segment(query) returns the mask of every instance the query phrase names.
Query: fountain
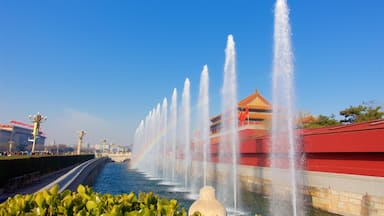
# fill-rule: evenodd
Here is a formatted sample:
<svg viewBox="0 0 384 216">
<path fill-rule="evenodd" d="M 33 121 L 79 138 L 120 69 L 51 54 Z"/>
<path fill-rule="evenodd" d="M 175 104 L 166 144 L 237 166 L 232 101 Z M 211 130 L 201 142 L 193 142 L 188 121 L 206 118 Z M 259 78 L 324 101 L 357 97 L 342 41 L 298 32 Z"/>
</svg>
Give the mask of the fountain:
<svg viewBox="0 0 384 216">
<path fill-rule="evenodd" d="M 161 142 L 162 150 L 162 164 L 161 162 L 162 170 L 162 177 L 163 179 L 167 179 L 167 145 L 168 141 L 167 137 L 168 111 L 168 105 L 167 98 L 164 98 L 163 100 L 161 114 L 161 130 L 164 131 L 160 134 L 162 134 Z"/>
<path fill-rule="evenodd" d="M 171 180 L 172 182 L 176 182 L 176 151 L 177 135 L 176 137 L 177 129 L 177 92 L 176 88 L 174 88 L 172 96 L 172 98 L 170 110 L 170 120 L 171 126 L 170 133 L 171 133 L 169 137 L 170 137 L 171 149 L 170 159 L 171 163 Z"/>
<path fill-rule="evenodd" d="M 139 125 L 135 132 L 134 139 L 134 146 L 132 150 L 132 167 L 135 168 L 140 168 L 141 164 L 140 162 L 139 164 L 139 157 L 141 154 L 142 149 L 144 140 L 143 141 L 144 126 L 144 122 L 145 121 L 141 120 Z"/>
<path fill-rule="evenodd" d="M 152 114 L 151 111 L 150 111 L 146 117 L 145 119 L 144 126 L 143 140 L 144 139 L 143 145 L 146 146 L 147 146 L 151 135 L 151 130 L 150 132 L 149 127 L 150 119 Z M 144 170 L 147 172 L 151 172 L 151 164 L 149 160 L 147 160 L 148 154 L 146 154 L 144 155 L 145 159 L 142 168 Z M 149 150 L 152 151 L 152 150 L 153 149 Z"/>
<path fill-rule="evenodd" d="M 154 166 L 154 177 L 159 178 L 161 175 L 162 177 L 162 169 L 160 165 L 162 161 L 162 154 L 158 154 L 161 152 L 162 152 L 161 145 L 161 129 L 162 131 L 161 124 L 161 107 L 160 103 L 158 103 L 155 109 L 152 125 L 153 123 L 154 127 L 154 133 L 152 139 L 155 143 L 154 153 L 156 162 Z"/>
<path fill-rule="evenodd" d="M 203 186 L 207 186 L 207 172 L 208 174 L 207 162 L 211 160 L 209 156 L 210 154 L 209 146 L 210 147 L 210 130 L 209 107 L 209 85 L 208 66 L 204 65 L 200 80 L 199 98 L 198 101 L 198 127 L 200 130 L 201 138 L 201 142 L 203 153 Z"/>
<path fill-rule="evenodd" d="M 179 119 L 178 115 L 177 90 L 173 90 L 169 116 L 167 112 L 167 102 L 165 98 L 160 112 L 158 108 L 152 110 L 140 124 L 135 134 L 135 145 L 140 149 L 148 149 L 152 144 L 152 140 L 159 135 L 161 130 L 168 130 L 162 141 L 155 143 L 147 153 L 147 158 L 143 159 L 141 168 L 156 172 L 153 166 L 163 164 L 162 175 L 174 183 L 178 180 L 184 181 L 184 189 L 191 187 L 195 190 L 202 186 L 206 186 L 208 181 L 208 161 L 210 161 L 210 135 L 208 84 L 208 67 L 205 65 L 201 74 L 198 104 L 197 127 L 199 135 L 195 144 L 191 147 L 190 128 L 191 121 L 190 90 L 189 78 L 185 80 Z M 291 31 L 289 24 L 288 9 L 286 0 L 277 0 L 275 7 L 274 50 L 272 83 L 273 95 L 272 101 L 273 111 L 272 115 L 271 146 L 270 152 L 271 168 L 269 173 L 271 182 L 270 215 L 304 215 L 303 204 L 303 198 L 299 192 L 298 185 L 304 184 L 300 175 L 301 163 L 297 160 L 299 151 L 297 139 L 294 133 L 295 129 L 293 75 L 293 57 L 290 38 Z M 224 78 L 222 90 L 222 106 L 220 140 L 218 151 L 219 161 L 211 171 L 216 171 L 216 179 L 209 179 L 214 181 L 219 201 L 227 207 L 229 214 L 238 214 L 241 207 L 238 184 L 238 148 L 239 144 L 238 129 L 238 115 L 235 50 L 235 43 L 232 35 L 228 35 L 225 53 Z M 191 176 L 192 159 L 191 153 L 203 153 L 201 161 L 193 164 L 198 164 L 199 170 L 203 170 L 203 177 Z M 162 162 L 152 159 L 156 154 L 155 150 L 160 152 Z M 177 179 L 176 171 L 183 170 L 183 179 Z M 284 203 L 288 200 L 292 201 L 288 209 Z M 182 164 L 177 160 L 183 157 Z M 291 208 L 293 213 L 287 213 Z"/>
<path fill-rule="evenodd" d="M 235 44 L 232 35 L 228 35 L 227 46 L 225 50 L 226 56 L 224 70 L 224 81 L 222 89 L 222 112 L 221 119 L 222 125 L 220 133 L 219 159 L 221 167 L 218 169 L 219 173 L 218 182 L 218 199 L 228 208 L 230 208 L 237 212 L 238 192 L 237 178 L 238 150 L 238 145 L 239 141 L 238 134 L 237 88 L 236 77 L 235 52 Z"/>
<path fill-rule="evenodd" d="M 184 81 L 184 86 L 182 98 L 182 102 L 181 113 L 183 118 L 182 119 L 182 138 L 184 139 L 179 139 L 182 141 L 181 146 L 184 145 L 181 149 L 185 150 L 184 151 L 183 153 L 184 173 L 184 188 L 188 188 L 189 184 L 188 186 L 189 172 L 191 163 L 190 142 L 191 144 L 190 135 L 190 86 L 190 82 L 188 78 Z"/>
<path fill-rule="evenodd" d="M 209 151 L 210 143 L 210 130 L 209 107 L 209 99 L 208 90 L 209 86 L 208 73 L 208 69 L 207 65 L 204 65 L 200 78 L 200 83 L 198 99 L 197 108 L 196 126 L 192 143 L 191 152 L 192 157 L 195 160 L 191 167 L 191 184 L 190 186 L 193 194 L 190 196 L 194 196 L 197 198 L 200 188 L 207 185 L 208 161 L 210 161 L 210 149 Z"/>
<path fill-rule="evenodd" d="M 180 114 L 181 118 L 177 118 L 177 91 L 174 89 L 170 108 L 169 125 L 167 125 L 169 130 L 168 142 L 171 146 L 171 150 L 164 146 L 167 144 L 161 141 L 154 142 L 161 132 L 160 131 L 166 127 L 164 122 L 167 104 L 163 101 L 163 108 L 160 112 L 160 103 L 146 117 L 143 129 L 140 129 L 143 138 L 139 138 L 143 144 L 145 149 L 149 148 L 149 154 L 153 157 L 143 162 L 150 173 L 159 176 L 160 176 L 168 171 L 156 169 L 159 164 L 165 164 L 164 159 L 164 155 L 169 155 L 168 161 L 171 161 L 170 167 L 171 173 L 171 181 L 177 182 L 176 170 L 183 171 L 184 188 L 175 188 L 175 190 L 184 191 L 189 191 L 193 185 L 189 181 L 192 179 L 190 174 L 192 161 L 191 162 L 190 115 L 190 84 L 189 79 L 186 79 L 184 85 L 181 104 Z M 218 174 L 217 180 L 218 198 L 229 208 L 231 212 L 237 212 L 238 204 L 238 183 L 237 176 L 238 154 L 238 123 L 237 98 L 235 60 L 235 44 L 232 35 L 228 35 L 224 73 L 224 82 L 222 90 L 222 126 L 220 139 L 219 156 L 219 164 L 216 170 Z M 209 101 L 208 100 L 208 67 L 205 65 L 201 74 L 200 89 L 199 96 L 198 127 L 201 132 L 201 137 L 199 142 L 201 142 L 203 155 L 203 184 L 194 187 L 199 187 L 207 185 L 207 181 L 210 141 Z M 182 164 L 177 162 L 178 158 L 183 158 Z M 155 155 L 160 155 L 161 159 L 156 157 Z M 156 152 L 164 152 L 161 154 L 156 154 Z M 232 193 L 234 196 L 227 196 Z M 181 164 L 184 167 L 177 166 Z"/>
<path fill-rule="evenodd" d="M 154 128 L 154 123 L 153 125 L 155 113 L 155 108 L 153 108 L 149 113 L 148 115 L 146 127 L 146 132 L 147 130 L 146 137 L 146 145 L 150 145 L 153 139 L 155 131 Z M 147 177 L 152 178 L 155 176 L 156 163 L 154 163 L 148 160 L 148 157 L 150 156 L 145 156 L 147 157 L 147 161 L 149 168 L 148 172 L 146 174 Z M 149 150 L 150 154 L 148 155 L 153 155 L 155 151 L 155 148 L 150 148 Z M 158 159 L 155 157 L 151 159 L 153 160 L 151 161 L 156 161 Z"/>
<path fill-rule="evenodd" d="M 273 108 L 272 119 L 271 157 L 271 178 L 272 192 L 270 210 L 272 215 L 304 215 L 302 204 L 303 198 L 299 196 L 298 185 L 300 182 L 296 168 L 300 168 L 299 164 L 296 158 L 296 152 L 299 152 L 297 141 L 294 132 L 295 127 L 294 104 L 293 73 L 293 56 L 290 38 L 291 32 L 289 22 L 289 13 L 286 0 L 277 0 L 275 7 L 274 45 L 273 72 L 273 81 L 272 85 L 273 91 L 273 95 L 272 104 Z M 282 206 L 280 200 L 291 200 L 292 214 L 288 213 L 286 208 Z M 288 193 L 291 197 L 283 197 Z M 288 163 L 288 173 L 286 167 Z M 289 184 L 285 183 L 289 180 Z"/>
</svg>

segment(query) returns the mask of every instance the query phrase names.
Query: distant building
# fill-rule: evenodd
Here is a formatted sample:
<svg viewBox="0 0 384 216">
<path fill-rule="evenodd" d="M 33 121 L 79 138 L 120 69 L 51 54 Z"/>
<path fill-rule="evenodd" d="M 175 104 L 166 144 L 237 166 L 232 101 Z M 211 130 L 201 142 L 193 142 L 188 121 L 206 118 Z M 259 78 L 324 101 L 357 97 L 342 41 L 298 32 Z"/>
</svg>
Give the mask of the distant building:
<svg viewBox="0 0 384 216">
<path fill-rule="evenodd" d="M 251 127 L 255 129 L 263 130 L 267 130 L 269 128 L 272 111 L 272 107 L 270 103 L 260 94 L 257 89 L 253 94 L 250 95 L 238 102 L 238 121 L 240 127 Z M 211 133 L 214 134 L 219 132 L 221 127 L 221 114 L 211 117 Z"/>
<path fill-rule="evenodd" d="M 30 151 L 32 147 L 32 142 L 28 140 L 32 139 L 33 125 L 26 124 L 21 122 L 11 121 L 10 124 L 0 124 L 0 151 L 9 151 L 9 145 L 12 141 L 12 151 Z M 46 137 L 43 132 L 39 131 L 39 136 L 36 141 L 36 145 L 35 149 L 38 151 L 43 150 Z"/>
</svg>

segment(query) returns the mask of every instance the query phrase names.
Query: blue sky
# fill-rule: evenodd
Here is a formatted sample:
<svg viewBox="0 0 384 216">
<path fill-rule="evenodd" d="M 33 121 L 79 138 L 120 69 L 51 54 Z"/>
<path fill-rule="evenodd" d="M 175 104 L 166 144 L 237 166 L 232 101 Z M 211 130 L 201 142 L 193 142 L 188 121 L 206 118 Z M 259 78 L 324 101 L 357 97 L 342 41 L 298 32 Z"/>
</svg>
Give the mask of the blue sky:
<svg viewBox="0 0 384 216">
<path fill-rule="evenodd" d="M 192 104 L 196 104 L 200 74 L 204 64 L 209 66 L 211 115 L 220 113 L 220 89 L 223 81 L 224 51 L 228 34 L 233 34 L 236 43 L 237 61 L 238 95 L 239 100 L 250 94 L 257 88 L 267 99 L 271 100 L 271 81 L 273 37 L 273 16 L 274 0 L 176 1 L 142 0 L 90 1 L 25 1 L 1 0 L 0 5 L 0 88 L 1 92 L 0 123 L 6 123 L 12 120 L 28 122 L 28 115 L 39 111 L 49 118 L 42 126 L 48 135 L 48 143 L 55 139 L 58 143 L 76 144 L 76 131 L 83 129 L 88 131 L 85 141 L 95 144 L 105 137 L 110 141 L 121 144 L 131 144 L 133 134 L 140 120 L 145 118 L 148 112 L 166 97 L 170 100 L 173 88 L 177 88 L 180 96 L 185 78 L 190 78 Z M 312 114 L 337 115 L 341 109 L 373 100 L 378 105 L 384 105 L 384 12 L 384 1 L 378 0 L 362 1 L 332 0 L 312 1 L 288 0 L 295 61 L 295 86 L 298 110 Z"/>
</svg>

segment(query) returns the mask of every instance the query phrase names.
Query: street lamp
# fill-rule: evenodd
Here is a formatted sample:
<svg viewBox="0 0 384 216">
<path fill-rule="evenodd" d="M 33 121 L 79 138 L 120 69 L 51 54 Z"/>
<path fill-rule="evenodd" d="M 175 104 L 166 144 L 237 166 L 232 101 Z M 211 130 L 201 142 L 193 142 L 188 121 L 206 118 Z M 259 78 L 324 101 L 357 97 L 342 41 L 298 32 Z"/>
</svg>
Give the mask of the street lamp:
<svg viewBox="0 0 384 216">
<path fill-rule="evenodd" d="M 105 149 L 107 145 L 107 141 L 105 137 L 103 140 L 103 146 L 102 153 L 105 153 Z"/>
<path fill-rule="evenodd" d="M 15 142 L 13 140 L 9 140 L 9 151 L 12 155 L 12 147 Z"/>
<path fill-rule="evenodd" d="M 34 153 L 35 149 L 35 146 L 37 138 L 39 134 L 40 125 L 43 121 L 47 120 L 47 118 L 46 116 L 42 116 L 38 111 L 38 113 L 32 116 L 33 115 L 29 115 L 29 117 L 33 123 L 33 131 L 32 136 L 33 134 L 33 138 L 32 143 L 33 141 L 31 153 Z"/>
<path fill-rule="evenodd" d="M 83 138 L 86 133 L 86 131 L 82 130 L 79 132 L 78 139 L 77 154 L 80 155 L 81 147 L 83 140 Z"/>
</svg>

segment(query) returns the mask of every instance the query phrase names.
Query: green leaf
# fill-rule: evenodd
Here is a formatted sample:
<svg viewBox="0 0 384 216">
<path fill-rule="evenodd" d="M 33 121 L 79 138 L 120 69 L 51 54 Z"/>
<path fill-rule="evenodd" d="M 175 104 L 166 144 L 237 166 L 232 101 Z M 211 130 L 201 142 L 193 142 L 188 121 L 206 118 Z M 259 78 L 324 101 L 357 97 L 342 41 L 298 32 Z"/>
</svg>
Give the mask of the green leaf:
<svg viewBox="0 0 384 216">
<path fill-rule="evenodd" d="M 24 209 L 26 203 L 25 202 L 24 197 L 20 196 L 21 195 L 16 195 L 14 198 L 15 201 L 17 205 L 20 210 Z"/>
<path fill-rule="evenodd" d="M 29 194 L 28 194 L 24 196 L 24 198 L 26 202 L 30 202 L 32 200 L 33 196 Z"/>
<path fill-rule="evenodd" d="M 49 193 L 52 195 L 57 195 L 58 194 L 59 186 L 57 183 L 56 185 L 55 185 L 49 189 Z"/>
<path fill-rule="evenodd" d="M 36 194 L 35 200 L 36 204 L 40 207 L 43 207 L 44 202 L 44 198 L 41 192 L 40 192 Z"/>
<path fill-rule="evenodd" d="M 132 211 L 130 212 L 125 212 L 124 216 L 138 216 L 139 214 L 139 212 L 137 211 Z"/>
<path fill-rule="evenodd" d="M 60 196 L 62 197 L 71 196 L 72 193 L 73 192 L 68 189 L 67 189 L 61 193 Z"/>
<path fill-rule="evenodd" d="M 142 216 L 150 216 L 151 215 L 151 211 L 147 208 L 142 209 L 140 212 L 139 210 L 139 215 Z"/>
<path fill-rule="evenodd" d="M 135 195 L 132 191 L 127 197 L 126 200 L 131 202 L 131 200 L 132 202 L 135 197 Z"/>
<path fill-rule="evenodd" d="M 80 194 L 85 194 L 86 190 L 86 188 L 82 185 L 80 184 L 77 189 L 77 192 Z"/>
<path fill-rule="evenodd" d="M 61 202 L 64 207 L 67 208 L 67 209 L 72 207 L 72 200 L 73 200 L 72 196 L 68 195 L 66 196 L 62 199 L 62 202 Z"/>
<path fill-rule="evenodd" d="M 87 211 L 84 209 L 80 210 L 76 215 L 77 216 L 86 216 L 87 215 Z"/>
<path fill-rule="evenodd" d="M 43 190 L 42 193 L 45 200 L 47 204 L 51 204 L 52 198 L 52 196 L 45 190 Z"/>
<path fill-rule="evenodd" d="M 86 206 L 87 210 L 90 211 L 95 208 L 97 208 L 97 203 L 95 201 L 89 200 L 91 201 L 87 201 Z"/>
</svg>

